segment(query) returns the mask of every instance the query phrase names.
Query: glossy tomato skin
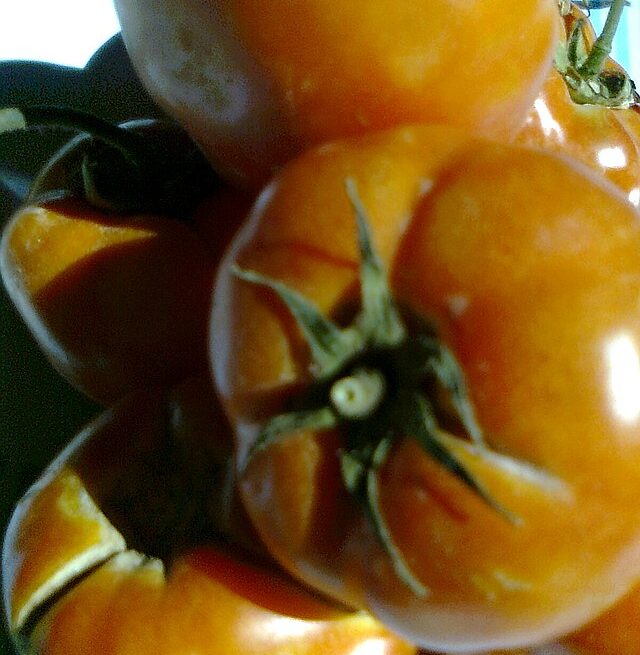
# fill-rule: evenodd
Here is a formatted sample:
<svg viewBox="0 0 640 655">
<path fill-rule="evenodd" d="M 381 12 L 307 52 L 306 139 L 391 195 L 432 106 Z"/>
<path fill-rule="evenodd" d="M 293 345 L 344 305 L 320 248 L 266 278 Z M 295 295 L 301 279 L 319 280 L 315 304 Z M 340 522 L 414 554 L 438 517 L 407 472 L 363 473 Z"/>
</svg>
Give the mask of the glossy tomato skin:
<svg viewBox="0 0 640 655">
<path fill-rule="evenodd" d="M 634 206 L 640 207 L 640 105 L 635 104 L 627 108 L 615 108 L 592 104 L 579 104 L 573 101 L 561 74 L 554 68 L 543 86 L 515 139 L 516 143 L 540 147 L 571 156 L 603 175 L 623 191 Z M 563 21 L 564 31 L 569 35 L 577 20 L 583 21 L 583 33 L 588 44 L 592 44 L 596 37 L 588 18 L 575 5 Z M 621 71 L 621 67 L 609 57 L 605 65 L 606 69 Z"/>
<path fill-rule="evenodd" d="M 136 562 L 137 570 L 131 572 L 123 554 L 103 566 L 60 601 L 37 627 L 33 639 L 36 653 L 71 655 L 98 652 L 121 655 L 197 653 L 202 655 L 252 653 L 275 655 L 286 652 L 314 655 L 326 654 L 349 655 L 360 647 L 385 655 L 414 655 L 416 649 L 392 635 L 369 616 L 340 610 L 314 597 L 284 576 L 240 560 L 216 547 L 202 547 L 186 554 L 175 563 L 166 582 L 162 570 L 148 563 Z M 89 615 L 91 622 L 80 619 Z"/>
<path fill-rule="evenodd" d="M 3 591 L 8 625 L 26 651 L 35 655 L 84 655 L 103 653 L 110 655 L 234 655 L 241 653 L 276 655 L 287 652 L 303 655 L 351 655 L 359 649 L 384 655 L 414 655 L 415 648 L 394 635 L 369 616 L 339 608 L 298 585 L 266 556 L 226 481 L 232 444 L 229 430 L 208 380 L 188 379 L 170 391 L 156 389 L 134 393 L 103 414 L 78 435 L 24 496 L 12 517 L 3 548 Z"/>
<path fill-rule="evenodd" d="M 566 154 L 594 169 L 619 187 L 635 207 L 640 206 L 640 108 L 616 109 L 601 106 L 577 105 L 571 100 L 564 81 L 558 73 L 552 73 L 535 102 L 523 128 L 516 138 L 516 143 L 535 146 Z"/>
<path fill-rule="evenodd" d="M 172 0 L 161 5 L 148 1 L 116 0 L 116 5 L 128 51 L 143 83 L 157 101 L 187 129 L 219 171 L 237 183 L 256 188 L 292 156 L 314 144 L 411 122 L 438 122 L 457 125 L 495 137 L 513 136 L 550 69 L 557 33 L 557 8 L 552 0 L 473 2 L 432 1 L 427 5 L 409 0 L 390 2 L 270 2 L 268 7 L 240 0 Z M 526 47 L 522 47 L 523 29 L 527 33 Z"/>
<path fill-rule="evenodd" d="M 637 400 L 640 329 L 636 303 L 640 293 L 640 227 L 635 210 L 614 186 L 548 152 L 481 141 L 444 128 L 424 125 L 325 146 L 294 160 L 263 193 L 223 263 L 216 285 L 211 332 L 211 354 L 217 386 L 236 432 L 238 459 L 242 463 L 267 418 L 280 411 L 292 394 L 309 383 L 309 351 L 291 315 L 272 292 L 238 279 L 231 268 L 235 263 L 281 281 L 310 299 L 326 315 L 335 316 L 358 297 L 354 216 L 343 188 L 346 178 L 355 180 L 397 301 L 410 312 L 434 324 L 462 366 L 491 455 L 454 438 L 453 451 L 499 502 L 521 520 L 513 525 L 422 452 L 413 439 L 400 440 L 380 472 L 380 505 L 396 544 L 429 593 L 421 599 L 399 580 L 370 526 L 341 482 L 338 457 L 343 444 L 339 430 L 301 431 L 270 446 L 248 463 L 240 485 L 245 504 L 268 549 L 294 574 L 345 603 L 367 608 L 408 639 L 435 650 L 484 650 L 541 644 L 580 626 L 625 594 L 640 571 L 640 518 L 637 504 L 640 416 Z"/>
</svg>

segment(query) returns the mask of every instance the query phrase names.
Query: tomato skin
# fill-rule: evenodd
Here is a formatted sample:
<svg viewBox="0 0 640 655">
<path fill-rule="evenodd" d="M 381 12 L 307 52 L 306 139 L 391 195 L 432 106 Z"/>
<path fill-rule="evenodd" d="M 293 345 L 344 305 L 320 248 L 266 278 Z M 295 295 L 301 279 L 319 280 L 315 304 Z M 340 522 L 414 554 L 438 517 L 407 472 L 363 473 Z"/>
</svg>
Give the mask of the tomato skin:
<svg viewBox="0 0 640 655">
<path fill-rule="evenodd" d="M 116 655 L 164 654 L 186 653 L 235 655 L 239 653 L 277 655 L 285 649 L 304 655 L 334 654 L 347 655 L 360 646 L 374 648 L 382 655 L 412 655 L 416 650 L 390 634 L 370 617 L 338 610 L 314 598 L 274 572 L 243 563 L 215 548 L 200 548 L 181 557 L 174 565 L 168 580 L 164 582 L 162 573 L 148 564 L 131 573 L 126 570 L 122 556 L 106 564 L 63 599 L 36 629 L 33 640 L 36 653 L 75 655 L 100 651 Z M 250 590 L 250 584 L 267 594 L 264 599 Z M 81 620 L 88 615 L 91 621 Z"/>
<path fill-rule="evenodd" d="M 544 148 L 569 155 L 597 171 L 619 187 L 635 207 L 640 207 L 640 112 L 637 108 L 615 109 L 599 106 L 578 105 L 573 102 L 560 75 L 554 72 L 546 83 L 515 142 Z"/>
<path fill-rule="evenodd" d="M 638 655 L 640 651 L 636 632 L 634 628 L 640 620 L 640 592 L 636 585 L 626 596 L 607 611 L 586 626 L 561 641 L 561 645 L 567 655 Z"/>
<path fill-rule="evenodd" d="M 58 371 L 87 395 L 106 404 L 144 386 L 176 382 L 184 376 L 206 370 L 206 325 L 210 291 L 214 270 L 211 258 L 195 233 L 176 220 L 150 215 L 109 217 L 81 202 L 62 201 L 42 206 L 28 206 L 18 211 L 5 228 L 0 256 L 3 281 L 12 300 L 41 348 Z"/>
<path fill-rule="evenodd" d="M 79 200 L 65 200 L 26 206 L 16 212 L 4 229 L 0 253 L 0 269 L 7 292 L 39 345 L 57 371 L 83 393 L 106 405 L 142 387 L 173 384 L 186 376 L 207 372 L 207 325 L 213 276 L 224 249 L 251 205 L 246 196 L 223 186 L 198 205 L 192 217 L 185 216 L 185 221 L 153 214 L 115 215 L 98 210 Z"/>
<path fill-rule="evenodd" d="M 637 104 L 627 108 L 612 108 L 600 105 L 577 104 L 572 100 L 563 77 L 554 68 L 534 102 L 522 128 L 515 138 L 516 143 L 535 146 L 566 154 L 594 169 L 619 187 L 635 207 L 640 207 L 640 108 Z M 587 43 L 592 44 L 596 36 L 587 17 L 575 5 L 566 17 L 564 23 L 567 37 L 578 19 L 585 21 L 583 30 Z M 620 71 L 621 67 L 610 58 L 605 65 L 607 69 Z"/>
<path fill-rule="evenodd" d="M 557 8 L 552 0 L 527 0 L 515 6 L 506 0 L 461 2 L 438 0 L 425 5 L 408 0 L 389 2 L 271 2 L 268 8 L 240 0 L 184 0 L 162 3 L 121 0 L 115 1 L 127 49 L 143 83 L 155 99 L 187 129 L 217 169 L 235 183 L 256 188 L 266 181 L 277 167 L 310 146 L 338 138 L 414 122 L 444 122 L 494 137 L 513 136 L 550 69 L 555 44 Z M 520 46 L 523 28 L 527 33 L 526 49 Z M 453 25 L 457 37 L 450 38 Z"/>
<path fill-rule="evenodd" d="M 220 479 L 231 453 L 230 431 L 208 381 L 190 378 L 170 391 L 150 390 L 129 395 L 83 430 L 24 496 L 13 515 L 3 548 L 3 585 L 8 624 L 32 654 L 86 655 L 100 652 L 109 655 L 218 655 L 278 655 L 286 651 L 303 655 L 351 655 L 356 649 L 369 647 L 382 655 L 413 655 L 416 649 L 395 636 L 369 616 L 339 608 L 300 587 L 266 557 L 239 504 L 231 507 Z"/>
<path fill-rule="evenodd" d="M 357 296 L 358 259 L 352 213 L 344 189 L 345 178 L 355 179 L 380 253 L 390 273 L 393 292 L 401 306 L 434 323 L 465 371 L 478 419 L 496 456 L 486 456 L 461 441 L 452 445 L 457 456 L 522 523 L 515 527 L 430 459 L 410 439 L 399 441 L 379 475 L 381 507 L 397 546 L 431 594 L 420 599 L 401 582 L 360 509 L 341 483 L 338 458 L 342 440 L 338 431 L 302 431 L 265 449 L 247 465 L 240 487 L 248 511 L 267 547 L 286 568 L 313 586 L 349 604 L 366 608 L 402 635 L 424 647 L 444 651 L 519 647 L 546 642 L 580 626 L 622 597 L 640 573 L 640 518 L 637 504 L 640 410 L 624 391 L 638 386 L 637 369 L 621 363 L 636 360 L 640 339 L 637 300 L 640 293 L 640 227 L 635 210 L 613 185 L 549 152 L 480 141 L 446 128 L 421 126 L 332 144 L 308 153 L 291 163 L 266 189 L 223 262 L 216 285 L 210 340 L 215 381 L 236 432 L 238 459 L 242 463 L 267 418 L 280 411 L 294 392 L 309 382 L 309 353 L 292 317 L 272 293 L 233 276 L 234 263 L 280 281 L 307 297 L 329 317 Z"/>
</svg>

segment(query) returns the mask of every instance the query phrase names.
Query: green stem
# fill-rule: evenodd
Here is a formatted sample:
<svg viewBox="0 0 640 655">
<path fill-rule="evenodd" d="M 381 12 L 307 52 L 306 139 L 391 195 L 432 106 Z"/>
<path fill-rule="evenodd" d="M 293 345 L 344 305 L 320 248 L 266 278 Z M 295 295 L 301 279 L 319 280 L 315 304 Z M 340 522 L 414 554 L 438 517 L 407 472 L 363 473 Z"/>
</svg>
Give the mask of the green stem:
<svg viewBox="0 0 640 655">
<path fill-rule="evenodd" d="M 608 12 L 604 27 L 602 32 L 596 40 L 587 58 L 579 71 L 586 77 L 597 76 L 602 70 L 606 60 L 611 52 L 614 37 L 620 21 L 625 4 L 625 0 L 613 0 Z"/>
</svg>

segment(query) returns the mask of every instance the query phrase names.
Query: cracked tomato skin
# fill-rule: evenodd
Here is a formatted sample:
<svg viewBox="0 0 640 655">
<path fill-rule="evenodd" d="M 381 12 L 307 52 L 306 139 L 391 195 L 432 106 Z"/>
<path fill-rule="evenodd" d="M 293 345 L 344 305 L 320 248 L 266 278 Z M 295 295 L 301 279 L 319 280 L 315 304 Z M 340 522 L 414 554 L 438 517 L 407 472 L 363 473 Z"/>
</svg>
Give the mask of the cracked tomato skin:
<svg viewBox="0 0 640 655">
<path fill-rule="evenodd" d="M 266 556 L 233 493 L 229 497 L 223 481 L 231 452 L 230 431 L 208 381 L 190 378 L 170 391 L 148 390 L 129 395 L 86 427 L 60 454 L 19 502 L 11 520 L 3 545 L 3 591 L 7 623 L 17 645 L 33 655 L 277 655 L 352 655 L 357 652 L 374 652 L 383 655 L 415 655 L 415 648 L 396 636 L 368 615 L 337 607 L 297 584 Z"/>
<path fill-rule="evenodd" d="M 0 248 L 0 269 L 7 292 L 39 346 L 57 371 L 77 388 L 100 403 L 108 404 L 139 388 L 176 382 L 185 376 L 206 370 L 206 324 L 214 266 L 205 246 L 190 228 L 176 220 L 149 214 L 110 216 L 80 200 L 64 200 L 39 205 L 28 205 L 17 211 L 5 227 Z"/>
<path fill-rule="evenodd" d="M 456 125 L 493 137 L 514 136 L 551 67 L 557 32 L 557 9 L 554 0 L 508 0 L 453 2 L 449 0 L 433 0 L 426 4 L 411 0 L 375 2 L 277 1 L 267 5 L 241 0 L 173 0 L 159 4 L 148 0 L 116 0 L 125 44 L 143 84 L 160 105 L 184 126 L 219 171 L 235 182 L 256 188 L 287 160 L 316 143 L 413 122 L 436 122 Z M 528 34 L 523 48 L 523 29 Z"/>
<path fill-rule="evenodd" d="M 224 259 L 216 283 L 210 337 L 210 353 L 217 387 L 235 430 L 242 499 L 270 552 L 297 577 L 345 603 L 366 608 L 403 636 L 431 650 L 486 650 L 543 644 L 586 623 L 628 592 L 640 573 L 640 508 L 636 500 L 640 474 L 640 313 L 640 221 L 624 195 L 603 178 L 552 153 L 480 140 L 446 127 L 414 126 L 326 145 L 295 160 L 266 188 Z M 368 215 L 374 242 L 390 275 L 391 291 L 402 308 L 432 323 L 463 369 L 478 420 L 491 450 L 480 449 L 454 438 L 453 451 L 485 489 L 520 520 L 509 522 L 429 457 L 409 437 L 398 441 L 378 475 L 381 510 L 398 549 L 429 593 L 422 599 L 400 581 L 362 512 L 342 483 L 338 458 L 343 445 L 340 430 L 300 430 L 246 459 L 266 420 L 284 409 L 290 397 L 310 382 L 308 346 L 289 311 L 271 290 L 246 283 L 234 273 L 235 264 L 280 281 L 304 295 L 326 316 L 339 316 L 358 299 L 358 259 L 353 212 L 344 189 L 347 177 L 355 182 Z"/>
<path fill-rule="evenodd" d="M 114 215 L 92 207 L 85 201 L 70 199 L 27 205 L 18 210 L 4 227 L 0 250 L 0 271 L 7 293 L 38 344 L 56 370 L 82 392 L 106 406 L 139 388 L 174 384 L 186 376 L 207 372 L 207 328 L 211 291 L 215 271 L 227 243 L 246 214 L 251 202 L 242 194 L 223 186 L 197 205 L 192 217 L 175 218 L 148 213 Z"/>
</svg>

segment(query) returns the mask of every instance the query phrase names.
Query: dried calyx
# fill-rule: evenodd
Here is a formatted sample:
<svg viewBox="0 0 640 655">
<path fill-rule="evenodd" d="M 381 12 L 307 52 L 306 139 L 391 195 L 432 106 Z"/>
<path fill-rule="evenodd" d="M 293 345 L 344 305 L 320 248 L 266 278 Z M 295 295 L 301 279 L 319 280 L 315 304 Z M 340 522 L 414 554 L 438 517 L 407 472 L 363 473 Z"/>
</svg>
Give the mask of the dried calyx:
<svg viewBox="0 0 640 655">
<path fill-rule="evenodd" d="M 339 453 L 343 484 L 360 505 L 392 563 L 396 574 L 414 593 L 423 596 L 429 591 L 413 573 L 393 539 L 380 507 L 378 474 L 396 441 L 407 437 L 415 439 L 424 451 L 508 520 L 516 522 L 516 518 L 485 490 L 447 445 L 443 423 L 453 424 L 461 439 L 472 442 L 478 449 L 487 449 L 468 394 L 463 373 L 454 355 L 429 327 L 413 317 L 404 317 L 394 301 L 383 265 L 373 246 L 365 210 L 352 180 L 347 180 L 346 187 L 357 221 L 360 267 L 361 306 L 352 323 L 344 329 L 322 315 L 304 296 L 280 282 L 253 271 L 237 268 L 235 274 L 245 281 L 269 288 L 277 294 L 294 317 L 310 349 L 312 384 L 302 395 L 294 399 L 289 411 L 275 416 L 265 423 L 242 465 L 245 469 L 257 454 L 300 430 L 340 429 L 345 444 Z"/>
<path fill-rule="evenodd" d="M 592 45 L 586 34 L 586 22 L 584 18 L 579 18 L 573 22 L 566 42 L 559 45 L 555 60 L 555 66 L 564 79 L 572 99 L 577 104 L 599 105 L 614 108 L 628 108 L 638 103 L 640 99 L 633 82 L 625 71 L 620 68 L 610 69 L 604 67 L 611 52 L 613 40 L 625 5 L 625 0 L 612 0 L 605 5 L 609 7 L 606 21 L 602 32 Z M 560 12 L 566 14 L 570 13 L 571 3 L 560 2 Z"/>
</svg>

